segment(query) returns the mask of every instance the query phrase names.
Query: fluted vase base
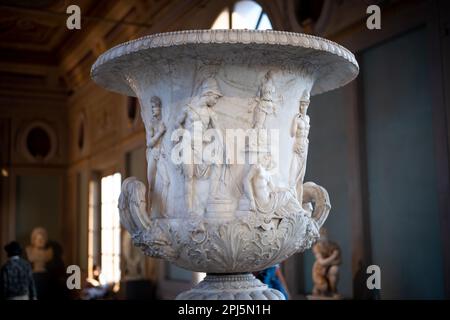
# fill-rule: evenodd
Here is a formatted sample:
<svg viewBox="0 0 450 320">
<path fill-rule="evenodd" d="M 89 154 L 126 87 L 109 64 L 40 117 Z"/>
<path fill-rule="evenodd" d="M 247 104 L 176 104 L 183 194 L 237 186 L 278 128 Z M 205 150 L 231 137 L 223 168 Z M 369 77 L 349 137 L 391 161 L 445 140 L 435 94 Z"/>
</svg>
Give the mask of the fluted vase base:
<svg viewBox="0 0 450 320">
<path fill-rule="evenodd" d="M 222 275 L 214 274 L 209 274 L 198 284 L 195 287 L 188 291 L 183 292 L 176 297 L 176 300 L 285 300 L 285 296 L 280 291 L 270 288 L 259 280 L 251 273 L 246 273 L 244 274 L 226 274 Z"/>
</svg>

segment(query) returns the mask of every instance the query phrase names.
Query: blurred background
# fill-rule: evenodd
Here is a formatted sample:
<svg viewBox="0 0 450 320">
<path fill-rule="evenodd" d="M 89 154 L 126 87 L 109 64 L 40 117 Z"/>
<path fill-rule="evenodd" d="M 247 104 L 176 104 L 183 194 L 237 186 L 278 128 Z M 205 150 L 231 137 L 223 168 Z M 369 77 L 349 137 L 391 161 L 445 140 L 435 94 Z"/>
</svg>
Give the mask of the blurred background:
<svg viewBox="0 0 450 320">
<path fill-rule="evenodd" d="M 0 201 L 1 245 L 16 239 L 24 248 L 30 246 L 32 229 L 42 226 L 47 232 L 46 246 L 52 248 L 52 260 L 48 262 L 47 271 L 60 279 L 64 288 L 65 266 L 79 264 L 83 275 L 83 288 L 96 288 L 104 291 L 65 290 L 48 292 L 46 297 L 76 299 L 84 296 L 111 299 L 171 299 L 204 276 L 175 267 L 166 262 L 145 257 L 131 245 L 131 240 L 119 225 L 117 202 L 121 182 L 130 175 L 146 182 L 145 134 L 137 100 L 106 91 L 94 84 L 89 75 L 91 66 L 99 55 L 114 45 L 152 33 L 190 29 L 273 29 L 313 34 L 338 42 L 355 53 L 361 70 L 357 80 L 340 89 L 312 98 L 309 113 L 311 120 L 310 143 L 305 181 L 313 181 L 325 187 L 330 194 L 332 209 L 326 225 L 329 239 L 340 245 L 342 258 L 338 290 L 347 299 L 450 299 L 449 115 L 450 107 L 450 2 L 442 0 L 268 0 L 246 1 L 192 0 L 177 1 L 169 0 L 0 0 Z M 311 269 L 315 257 L 309 252 L 291 257 L 281 266 L 292 299 L 303 299 L 312 289 Z M 366 266 L 377 264 L 381 270 L 381 290 L 374 293 L 366 289 Z M 81 7 L 81 29 L 68 30 L 66 8 L 73 3 Z M 366 7 L 376 3 L 381 9 L 381 29 L 368 30 Z M 1 264 L 7 260 L 2 251 Z"/>
</svg>

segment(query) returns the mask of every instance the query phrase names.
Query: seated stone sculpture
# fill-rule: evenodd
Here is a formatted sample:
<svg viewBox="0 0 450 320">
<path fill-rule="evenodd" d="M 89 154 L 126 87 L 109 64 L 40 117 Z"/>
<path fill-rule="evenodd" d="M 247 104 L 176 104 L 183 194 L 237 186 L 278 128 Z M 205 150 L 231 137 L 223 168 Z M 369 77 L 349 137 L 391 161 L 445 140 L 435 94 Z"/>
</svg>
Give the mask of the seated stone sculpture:
<svg viewBox="0 0 450 320">
<path fill-rule="evenodd" d="M 322 228 L 321 231 L 321 235 L 319 240 L 313 247 L 313 252 L 316 258 L 316 260 L 313 266 L 312 275 L 314 284 L 313 293 L 313 298 L 327 297 L 337 299 L 341 298 L 337 291 L 337 286 L 339 275 L 339 266 L 341 263 L 341 252 L 339 246 L 335 243 L 329 240 L 328 239 L 326 229 Z"/>
<path fill-rule="evenodd" d="M 271 174 L 268 169 L 270 166 L 270 156 L 269 155 L 261 157 L 261 161 L 251 167 L 244 181 L 244 188 L 246 195 L 250 201 L 251 208 L 254 211 L 268 215 L 273 215 L 279 217 L 285 216 L 290 214 L 304 211 L 296 197 L 295 191 L 287 188 L 279 188 L 275 187 L 272 181 Z"/>
</svg>

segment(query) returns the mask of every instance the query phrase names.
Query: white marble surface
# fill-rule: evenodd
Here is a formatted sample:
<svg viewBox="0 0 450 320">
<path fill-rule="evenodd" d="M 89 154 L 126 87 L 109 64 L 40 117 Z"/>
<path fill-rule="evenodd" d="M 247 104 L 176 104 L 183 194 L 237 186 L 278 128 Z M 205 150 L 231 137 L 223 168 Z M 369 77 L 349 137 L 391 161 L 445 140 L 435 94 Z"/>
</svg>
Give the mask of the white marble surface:
<svg viewBox="0 0 450 320">
<path fill-rule="evenodd" d="M 310 122 L 307 112 L 310 96 L 342 86 L 356 77 L 359 69 L 353 54 L 341 46 L 327 40 L 307 35 L 273 31 L 227 30 L 201 30 L 176 32 L 153 35 L 117 46 L 100 56 L 92 68 L 92 78 L 100 85 L 110 90 L 138 97 L 147 134 L 147 149 L 149 193 L 143 183 L 131 178 L 124 180 L 119 205 L 122 224 L 130 233 L 134 242 L 148 255 L 166 259 L 186 269 L 211 273 L 234 273 L 261 270 L 284 260 L 293 254 L 310 248 L 319 235 L 319 230 L 330 210 L 330 202 L 325 189 L 311 182 L 304 183 Z M 215 141 L 204 132 L 208 129 L 226 136 L 230 129 L 256 130 L 255 140 L 226 149 L 225 157 L 232 160 L 228 165 L 206 162 L 201 152 Z M 182 130 L 200 139 L 200 145 L 188 144 L 195 157 L 199 155 L 199 164 L 173 163 L 174 152 L 186 138 L 174 139 L 173 133 Z M 199 137 L 194 129 L 199 123 L 202 129 Z M 244 160 L 239 164 L 237 155 L 242 155 Z"/>
</svg>

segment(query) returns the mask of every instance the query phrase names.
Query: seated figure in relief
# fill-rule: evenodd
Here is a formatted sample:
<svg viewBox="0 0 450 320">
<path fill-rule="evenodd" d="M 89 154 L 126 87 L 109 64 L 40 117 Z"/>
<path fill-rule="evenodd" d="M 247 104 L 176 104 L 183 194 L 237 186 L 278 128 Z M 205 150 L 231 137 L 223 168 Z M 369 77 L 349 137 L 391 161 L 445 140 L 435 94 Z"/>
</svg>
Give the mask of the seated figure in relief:
<svg viewBox="0 0 450 320">
<path fill-rule="evenodd" d="M 270 171 L 271 162 L 271 156 L 268 154 L 261 157 L 257 164 L 252 165 L 247 175 L 244 180 L 244 191 L 250 202 L 252 210 L 261 213 L 269 215 L 282 216 L 295 213 L 302 212 L 303 210 L 296 197 L 295 190 L 286 188 L 279 188 L 275 187 L 272 181 L 272 175 Z"/>
</svg>

